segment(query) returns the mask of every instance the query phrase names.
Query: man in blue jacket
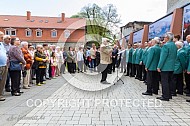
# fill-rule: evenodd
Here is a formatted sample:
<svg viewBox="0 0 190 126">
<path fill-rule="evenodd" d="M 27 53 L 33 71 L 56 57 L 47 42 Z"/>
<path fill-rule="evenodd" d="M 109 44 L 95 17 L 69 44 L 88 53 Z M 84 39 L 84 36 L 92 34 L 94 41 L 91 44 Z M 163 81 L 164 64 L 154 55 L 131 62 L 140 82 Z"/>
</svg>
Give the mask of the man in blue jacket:
<svg viewBox="0 0 190 126">
<path fill-rule="evenodd" d="M 162 96 L 157 98 L 158 99 L 166 101 L 169 101 L 169 99 L 172 99 L 171 91 L 170 87 L 172 87 L 172 77 L 174 70 L 175 61 L 177 54 L 177 48 L 174 42 L 173 41 L 174 36 L 171 32 L 167 32 L 165 35 L 164 40 L 166 43 L 167 44 L 164 44 L 161 50 L 161 53 L 159 62 L 157 68 L 158 72 L 161 72 L 161 76 L 162 92 Z"/>
<path fill-rule="evenodd" d="M 158 61 L 159 63 L 161 49 L 159 45 L 159 39 L 153 39 L 152 42 L 152 46 L 149 50 L 149 52 L 147 56 L 147 60 L 145 66 L 145 68 L 147 72 L 147 91 L 144 93 L 141 94 L 145 95 L 152 95 L 152 93 L 157 95 L 158 94 L 159 84 L 159 75 L 157 69 Z"/>
</svg>

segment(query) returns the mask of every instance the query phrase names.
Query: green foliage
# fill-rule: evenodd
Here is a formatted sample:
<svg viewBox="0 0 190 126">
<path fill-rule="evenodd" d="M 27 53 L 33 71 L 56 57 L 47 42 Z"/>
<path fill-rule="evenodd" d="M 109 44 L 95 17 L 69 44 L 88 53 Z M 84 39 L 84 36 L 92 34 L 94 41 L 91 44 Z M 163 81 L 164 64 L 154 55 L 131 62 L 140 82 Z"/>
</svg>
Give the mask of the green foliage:
<svg viewBox="0 0 190 126">
<path fill-rule="evenodd" d="M 102 36 L 100 37 L 95 37 L 97 41 L 101 41 L 101 38 L 101 37 L 108 38 L 109 39 L 113 41 L 116 39 L 115 36 L 114 31 L 116 30 L 114 29 L 121 21 L 119 16 L 117 13 L 117 9 L 113 4 L 109 4 L 102 8 L 100 7 L 96 4 L 90 4 L 88 5 L 83 7 L 79 13 L 75 15 L 74 15 L 70 18 L 86 18 L 87 20 L 86 33 L 92 35 L 97 35 Z"/>
</svg>

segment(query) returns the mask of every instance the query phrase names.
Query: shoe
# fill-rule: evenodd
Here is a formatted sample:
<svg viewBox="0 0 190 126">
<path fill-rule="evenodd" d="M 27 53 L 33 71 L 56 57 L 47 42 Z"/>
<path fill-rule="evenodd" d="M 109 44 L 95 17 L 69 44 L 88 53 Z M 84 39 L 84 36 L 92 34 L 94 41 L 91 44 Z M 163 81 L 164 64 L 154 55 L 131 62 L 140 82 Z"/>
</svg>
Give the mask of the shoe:
<svg viewBox="0 0 190 126">
<path fill-rule="evenodd" d="M 105 84 L 112 84 L 106 81 L 103 81 L 100 83 Z"/>
<path fill-rule="evenodd" d="M 45 82 L 41 82 L 40 84 L 47 84 Z"/>
<path fill-rule="evenodd" d="M 127 74 L 125 75 L 123 76 L 130 76 Z"/>
<path fill-rule="evenodd" d="M 135 79 L 140 79 L 137 77 L 135 77 Z"/>
<path fill-rule="evenodd" d="M 51 80 L 51 78 L 46 78 L 46 80 Z"/>
<path fill-rule="evenodd" d="M 2 98 L 1 96 L 0 101 L 5 101 L 6 100 L 3 96 Z"/>
<path fill-rule="evenodd" d="M 39 86 L 43 86 L 39 83 L 35 85 Z"/>
<path fill-rule="evenodd" d="M 6 92 L 11 92 L 11 89 L 5 89 Z"/>
<path fill-rule="evenodd" d="M 186 94 L 186 96 L 190 96 L 190 94 Z"/>
<path fill-rule="evenodd" d="M 158 95 L 158 92 L 153 92 L 154 95 Z"/>
<path fill-rule="evenodd" d="M 175 94 L 170 94 L 173 96 L 178 96 Z"/>
<path fill-rule="evenodd" d="M 28 87 L 32 87 L 32 85 L 28 85 Z"/>
<path fill-rule="evenodd" d="M 23 87 L 23 89 L 30 89 L 30 87 Z"/>
<path fill-rule="evenodd" d="M 25 92 L 19 91 L 17 92 L 21 94 Z"/>
<path fill-rule="evenodd" d="M 162 97 L 158 97 L 155 99 L 159 99 L 163 101 L 168 101 L 170 100 Z"/>
<path fill-rule="evenodd" d="M 190 100 L 186 100 L 186 102 L 190 102 Z"/>
<path fill-rule="evenodd" d="M 16 92 L 15 93 L 11 93 L 13 97 L 14 96 L 21 96 L 21 94 Z"/>
<path fill-rule="evenodd" d="M 145 93 L 142 93 L 142 95 L 147 95 L 152 96 L 152 93 L 147 92 L 143 92 Z"/>
<path fill-rule="evenodd" d="M 183 95 L 183 91 L 182 93 L 177 91 L 176 93 L 180 95 Z"/>
</svg>

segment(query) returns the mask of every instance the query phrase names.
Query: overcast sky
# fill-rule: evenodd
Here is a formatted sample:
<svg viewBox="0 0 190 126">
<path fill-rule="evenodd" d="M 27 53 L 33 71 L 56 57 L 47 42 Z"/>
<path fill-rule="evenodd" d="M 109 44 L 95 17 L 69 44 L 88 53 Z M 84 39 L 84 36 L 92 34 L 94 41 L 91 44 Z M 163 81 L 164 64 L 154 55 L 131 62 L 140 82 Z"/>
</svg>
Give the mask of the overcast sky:
<svg viewBox="0 0 190 126">
<path fill-rule="evenodd" d="M 118 14 L 121 16 L 122 22 L 121 26 L 126 24 L 130 21 L 154 21 L 160 18 L 165 15 L 166 15 L 167 5 L 167 0 L 2 0 L 1 3 L 0 11 L 0 15 L 26 15 L 27 10 L 31 11 L 32 15 L 35 16 L 59 16 L 62 12 L 66 13 L 66 17 L 69 17 L 75 14 L 80 11 L 82 7 L 89 4 L 90 3 L 95 3 L 102 7 L 108 4 L 113 4 L 117 7 L 118 11 Z"/>
</svg>

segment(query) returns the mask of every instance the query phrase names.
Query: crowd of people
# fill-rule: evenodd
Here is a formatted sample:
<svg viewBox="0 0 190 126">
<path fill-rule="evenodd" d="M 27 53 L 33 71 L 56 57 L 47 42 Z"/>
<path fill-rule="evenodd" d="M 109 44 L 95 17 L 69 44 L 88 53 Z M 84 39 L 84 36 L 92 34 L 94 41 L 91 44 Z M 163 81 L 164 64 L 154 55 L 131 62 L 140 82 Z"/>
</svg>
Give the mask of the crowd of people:
<svg viewBox="0 0 190 126">
<path fill-rule="evenodd" d="M 118 45 L 118 42 L 111 46 L 108 40 L 104 40 L 101 45 L 97 47 L 96 44 L 92 43 L 92 47 L 79 47 L 78 49 L 71 47 L 67 50 L 58 46 L 45 44 L 34 47 L 33 45 L 25 41 L 20 41 L 18 37 L 12 38 L 8 35 L 4 35 L 4 33 L 0 31 L 0 101 L 4 101 L 3 93 L 4 91 L 9 92 L 14 96 L 20 96 L 23 92 L 19 89 L 30 89 L 34 84 L 35 79 L 35 86 L 42 86 L 46 80 L 54 79 L 62 74 L 66 73 L 66 68 L 68 68 L 68 73 L 73 74 L 87 72 L 97 72 L 102 74 L 101 83 L 104 84 L 110 84 L 107 80 L 107 74 L 111 74 L 117 70 L 114 69 L 118 68 L 126 76 L 134 77 L 140 81 L 144 81 L 147 86 L 147 90 L 142 95 L 151 95 L 155 94 L 158 95 L 159 86 L 161 83 L 162 89 L 162 96 L 157 99 L 168 101 L 178 94 L 183 95 L 184 92 L 189 97 L 190 95 L 190 35 L 187 36 L 187 42 L 182 42 L 179 35 L 174 36 L 172 33 L 166 33 L 162 41 L 158 36 L 148 42 L 143 43 L 136 43 L 132 44 L 128 43 L 126 48 Z M 183 83 L 185 78 L 185 84 Z M 190 103 L 190 100 L 186 101 Z"/>
<path fill-rule="evenodd" d="M 147 86 L 147 90 L 141 95 L 154 95 L 152 94 L 158 95 L 159 86 L 161 83 L 162 95 L 162 96 L 156 98 L 161 100 L 168 101 L 173 98 L 171 97 L 173 96 L 177 96 L 177 94 L 182 95 L 183 95 L 185 92 L 187 96 L 190 96 L 190 35 L 187 36 L 185 42 L 181 41 L 179 35 L 173 36 L 175 35 L 170 32 L 166 33 L 163 39 L 156 37 L 143 45 L 140 43 L 136 43 L 132 45 L 128 43 L 128 48 L 126 49 L 127 65 L 127 72 L 125 76 L 127 76 L 134 77 L 140 81 L 144 81 L 144 82 Z M 187 100 L 187 102 L 190 102 L 190 100 Z"/>
</svg>

